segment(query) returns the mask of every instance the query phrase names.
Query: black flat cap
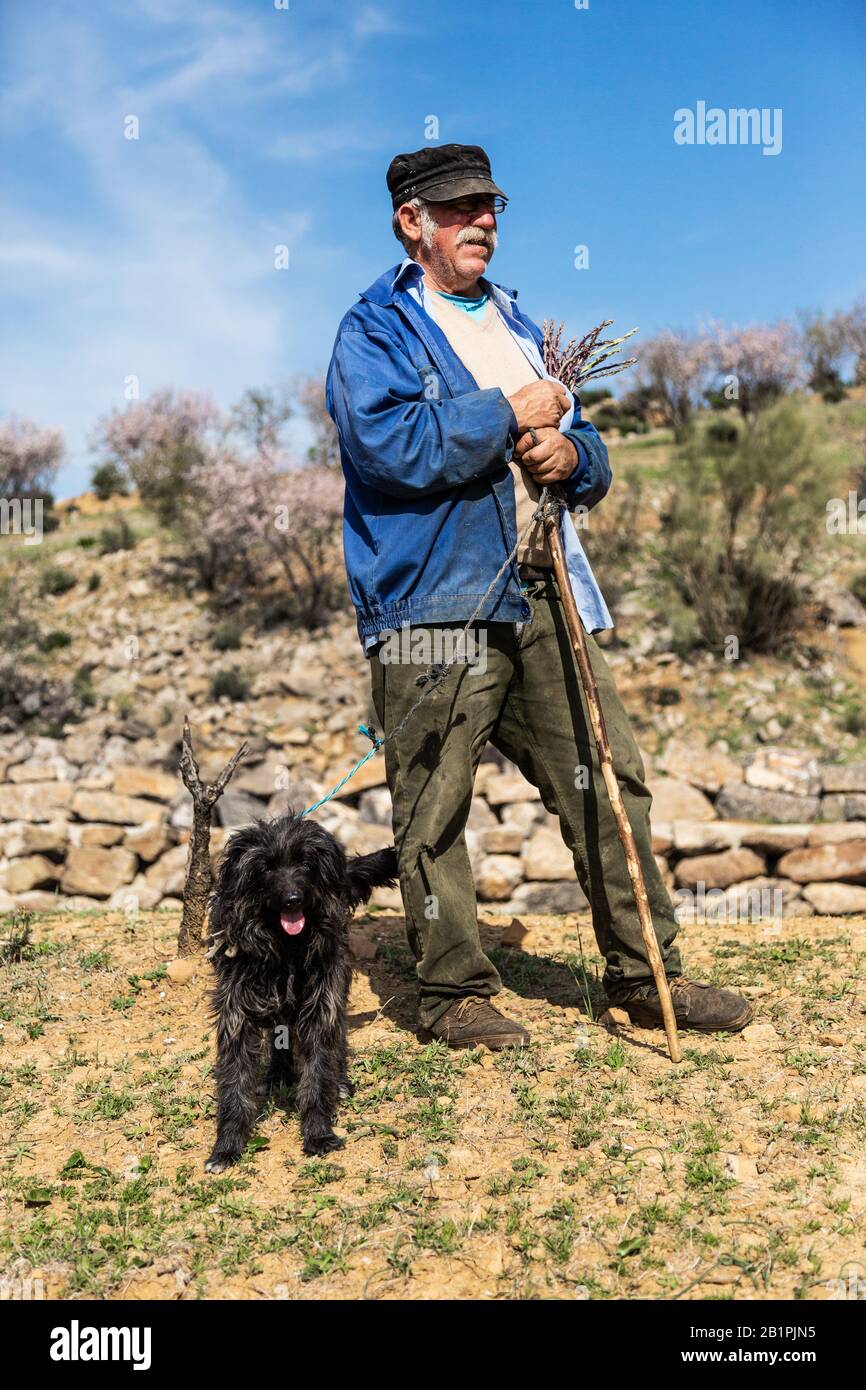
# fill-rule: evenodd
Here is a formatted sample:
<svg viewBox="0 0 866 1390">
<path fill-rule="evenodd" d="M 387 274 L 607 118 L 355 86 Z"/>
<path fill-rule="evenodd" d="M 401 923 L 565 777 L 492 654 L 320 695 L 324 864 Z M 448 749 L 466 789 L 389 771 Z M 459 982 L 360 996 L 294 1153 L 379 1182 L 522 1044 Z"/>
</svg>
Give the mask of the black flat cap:
<svg viewBox="0 0 866 1390">
<path fill-rule="evenodd" d="M 395 210 L 403 203 L 418 195 L 432 202 L 446 201 L 478 193 L 506 196 L 492 180 L 490 162 L 486 152 L 478 145 L 446 144 L 395 156 L 387 171 L 387 185 L 392 197 L 392 205 Z"/>
</svg>

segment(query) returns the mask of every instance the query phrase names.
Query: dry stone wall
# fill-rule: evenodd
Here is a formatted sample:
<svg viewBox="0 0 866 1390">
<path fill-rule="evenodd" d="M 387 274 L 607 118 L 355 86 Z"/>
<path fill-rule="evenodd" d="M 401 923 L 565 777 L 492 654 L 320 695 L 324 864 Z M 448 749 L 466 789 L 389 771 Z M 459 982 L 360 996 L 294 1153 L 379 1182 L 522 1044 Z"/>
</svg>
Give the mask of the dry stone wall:
<svg viewBox="0 0 866 1390">
<path fill-rule="evenodd" d="M 177 907 L 183 886 L 192 803 L 176 772 L 178 746 L 176 729 L 95 715 L 56 739 L 11 732 L 0 736 L 0 911 L 65 907 L 72 909 Z M 711 897 L 717 911 L 804 915 L 866 913 L 866 763 L 826 764 L 800 750 L 774 747 L 758 750 L 742 765 L 715 749 L 672 738 L 647 775 L 653 798 L 654 851 L 666 885 L 683 913 L 702 913 Z M 205 773 L 216 770 L 244 737 L 252 748 L 217 809 L 213 843 L 215 858 L 232 828 L 259 816 L 307 806 L 328 791 L 358 755 L 357 721 L 366 717 L 355 682 L 334 680 L 329 688 L 331 714 L 322 719 L 321 682 L 296 659 L 294 670 L 271 681 L 254 708 L 225 702 L 202 709 L 196 736 Z M 488 747 L 478 770 L 466 837 L 479 899 L 512 913 L 566 913 L 587 907 L 555 818 L 515 767 Z M 382 756 L 371 759 L 342 791 L 315 814 L 350 852 L 366 852 L 392 842 L 391 806 Z M 397 890 L 378 893 L 378 902 L 400 908 Z"/>
</svg>

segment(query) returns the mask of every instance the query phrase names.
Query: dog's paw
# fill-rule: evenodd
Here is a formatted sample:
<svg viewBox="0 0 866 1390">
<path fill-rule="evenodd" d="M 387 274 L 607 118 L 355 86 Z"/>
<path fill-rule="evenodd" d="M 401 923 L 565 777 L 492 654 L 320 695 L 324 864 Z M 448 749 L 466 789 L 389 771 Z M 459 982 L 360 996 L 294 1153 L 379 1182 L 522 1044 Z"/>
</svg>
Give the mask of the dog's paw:
<svg viewBox="0 0 866 1390">
<path fill-rule="evenodd" d="M 236 1162 L 239 1155 L 233 1155 L 214 1151 L 204 1165 L 206 1172 L 217 1174 L 224 1171 Z"/>
<path fill-rule="evenodd" d="M 339 1087 L 339 1098 L 343 1100 L 349 1099 L 355 1094 L 356 1088 L 354 1084 L 347 1078 L 343 1078 L 340 1082 Z"/>
<path fill-rule="evenodd" d="M 312 1136 L 304 1140 L 303 1151 L 307 1156 L 323 1156 L 343 1147 L 345 1141 L 334 1133 Z"/>
</svg>

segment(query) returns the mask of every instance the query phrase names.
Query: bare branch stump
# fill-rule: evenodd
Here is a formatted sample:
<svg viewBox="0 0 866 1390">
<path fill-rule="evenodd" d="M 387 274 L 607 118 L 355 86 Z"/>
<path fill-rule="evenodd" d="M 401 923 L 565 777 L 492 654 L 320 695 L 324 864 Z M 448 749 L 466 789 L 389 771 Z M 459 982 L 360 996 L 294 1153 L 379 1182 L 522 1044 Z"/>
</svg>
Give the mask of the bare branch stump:
<svg viewBox="0 0 866 1390">
<path fill-rule="evenodd" d="M 179 957 L 191 956 L 201 949 L 208 902 L 213 880 L 210 856 L 211 813 L 213 807 L 223 793 L 239 762 L 247 751 L 248 745 L 244 742 L 212 783 L 203 783 L 193 749 L 188 715 L 184 722 L 180 769 L 183 782 L 193 797 L 193 823 L 190 837 L 183 898 L 183 909 L 177 947 Z"/>
</svg>

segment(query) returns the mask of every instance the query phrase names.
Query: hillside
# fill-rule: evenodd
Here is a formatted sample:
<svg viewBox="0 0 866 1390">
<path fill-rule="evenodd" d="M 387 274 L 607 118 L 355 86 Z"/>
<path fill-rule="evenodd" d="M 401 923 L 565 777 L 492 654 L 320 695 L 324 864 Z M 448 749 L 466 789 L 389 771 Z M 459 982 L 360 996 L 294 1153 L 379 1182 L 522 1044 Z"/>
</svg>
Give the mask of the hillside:
<svg viewBox="0 0 866 1390">
<path fill-rule="evenodd" d="M 356 724 L 375 721 L 368 694 L 366 666 L 348 610 L 314 634 L 296 630 L 255 607 L 215 603 L 183 563 L 181 549 L 133 499 L 100 504 L 86 497 L 60 507 L 61 525 L 34 547 L 6 537 L 0 567 L 7 605 L 0 746 L 0 909 L 49 910 L 60 898 L 74 909 L 176 907 L 182 889 L 191 803 L 176 774 L 183 717 L 189 712 L 205 775 L 215 773 L 243 739 L 251 749 L 220 806 L 215 852 L 228 828 L 252 816 L 312 802 L 332 786 L 369 747 Z M 603 580 L 618 589 L 616 632 L 601 639 L 644 753 L 654 797 L 656 847 L 669 887 L 719 889 L 737 914 L 753 890 L 781 893 L 785 913 L 858 912 L 866 902 L 866 612 L 845 586 L 864 567 L 861 536 L 837 536 L 812 584 L 813 598 L 794 646 L 784 655 L 722 660 L 710 650 L 678 656 L 674 635 L 639 559 L 610 574 L 605 550 L 618 529 L 629 478 L 639 476 L 644 486 L 635 526 L 641 537 L 659 532 L 658 489 L 670 452 L 670 437 L 659 431 L 611 446 L 616 485 L 582 538 Z M 468 837 L 480 898 L 510 911 L 574 911 L 585 905 L 556 824 L 515 768 L 488 748 L 478 774 Z M 379 755 L 318 816 L 352 850 L 375 848 L 390 841 L 390 803 Z M 834 424 L 850 442 L 859 438 L 864 407 L 853 401 L 835 409 Z M 398 893 L 380 894 L 380 904 L 400 908 Z"/>
</svg>

